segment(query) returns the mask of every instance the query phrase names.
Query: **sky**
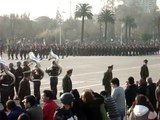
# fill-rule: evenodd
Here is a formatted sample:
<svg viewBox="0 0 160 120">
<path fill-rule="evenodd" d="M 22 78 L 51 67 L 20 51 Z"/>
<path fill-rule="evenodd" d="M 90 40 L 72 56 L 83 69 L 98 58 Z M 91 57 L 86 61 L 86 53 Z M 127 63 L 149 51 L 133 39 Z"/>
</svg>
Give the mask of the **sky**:
<svg viewBox="0 0 160 120">
<path fill-rule="evenodd" d="M 92 7 L 92 13 L 94 14 L 98 14 L 100 11 L 103 5 L 102 0 L 8 0 L 1 0 L 0 9 L 0 15 L 8 15 L 11 13 L 22 14 L 26 13 L 28 14 L 29 12 L 31 20 L 32 19 L 34 19 L 40 16 L 47 16 L 51 18 L 55 18 L 57 10 L 58 8 L 60 12 L 64 19 L 66 19 L 70 17 L 70 12 L 72 16 L 72 18 L 74 13 L 76 4 L 81 3 L 89 3 Z M 160 0 L 157 0 L 157 5 L 159 5 L 160 7 Z M 70 3 L 70 1 L 71 1 L 71 4 Z"/>
</svg>

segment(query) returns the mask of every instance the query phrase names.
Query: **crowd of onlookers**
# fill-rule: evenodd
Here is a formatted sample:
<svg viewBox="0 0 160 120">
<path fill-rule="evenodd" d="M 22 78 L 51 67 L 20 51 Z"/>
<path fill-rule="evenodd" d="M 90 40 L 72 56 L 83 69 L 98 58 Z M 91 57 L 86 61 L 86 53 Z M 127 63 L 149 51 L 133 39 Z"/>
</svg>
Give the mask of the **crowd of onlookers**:
<svg viewBox="0 0 160 120">
<path fill-rule="evenodd" d="M 129 77 L 126 83 L 126 89 L 120 87 L 120 82 L 118 78 L 114 78 L 109 82 L 111 82 L 112 92 L 110 96 L 106 90 L 102 91 L 98 93 L 90 89 L 84 89 L 82 93 L 79 93 L 77 89 L 74 89 L 69 92 L 65 92 L 60 96 L 60 100 L 63 106 L 59 106 L 55 101 L 51 90 L 44 90 L 42 94 L 42 104 L 37 104 L 36 97 L 32 95 L 28 95 L 24 97 L 23 103 L 25 107 L 23 108 L 17 106 L 15 100 L 8 100 L 6 103 L 6 110 L 4 111 L 0 111 L 0 120 L 71 120 L 123 120 L 126 114 L 128 120 L 159 120 L 160 118 L 159 114 L 160 110 L 160 81 L 154 84 L 151 77 L 147 78 L 147 81 L 141 80 L 135 84 L 134 77 Z M 4 113 L 7 111 L 8 114 Z"/>
</svg>

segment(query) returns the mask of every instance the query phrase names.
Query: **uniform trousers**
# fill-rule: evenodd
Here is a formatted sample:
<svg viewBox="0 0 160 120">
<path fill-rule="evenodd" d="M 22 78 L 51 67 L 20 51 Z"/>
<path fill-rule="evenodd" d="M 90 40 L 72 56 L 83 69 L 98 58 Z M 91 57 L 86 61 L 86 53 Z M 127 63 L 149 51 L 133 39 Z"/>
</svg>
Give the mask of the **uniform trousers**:
<svg viewBox="0 0 160 120">
<path fill-rule="evenodd" d="M 53 93 L 54 97 L 54 99 L 57 99 L 57 87 L 58 81 L 58 77 L 53 77 L 55 76 L 51 77 L 50 78 L 50 83 L 51 89 Z"/>
</svg>

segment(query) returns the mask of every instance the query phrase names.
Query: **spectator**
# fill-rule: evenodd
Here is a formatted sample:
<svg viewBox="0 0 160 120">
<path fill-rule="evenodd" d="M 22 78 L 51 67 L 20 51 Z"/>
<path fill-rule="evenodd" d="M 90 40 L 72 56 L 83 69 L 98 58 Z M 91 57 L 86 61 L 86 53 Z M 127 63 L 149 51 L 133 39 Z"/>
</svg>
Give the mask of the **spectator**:
<svg viewBox="0 0 160 120">
<path fill-rule="evenodd" d="M 156 108 L 156 97 L 155 96 L 156 84 L 154 83 L 153 82 L 151 77 L 150 76 L 147 80 L 147 84 L 148 84 L 146 88 L 146 95 L 153 106 L 155 110 Z"/>
<path fill-rule="evenodd" d="M 102 120 L 102 115 L 100 109 L 101 105 L 105 102 L 104 101 L 103 99 L 98 99 L 96 98 L 91 90 L 84 90 L 82 93 L 81 98 L 84 103 L 84 112 L 87 119 L 88 120 Z"/>
<path fill-rule="evenodd" d="M 154 120 L 157 116 L 157 114 L 154 109 L 152 105 L 147 98 L 147 97 L 141 94 L 139 95 L 137 95 L 135 99 L 135 104 L 133 105 L 132 106 L 129 111 L 130 112 L 129 119 L 127 120 L 152 120 L 150 119 Z"/>
<path fill-rule="evenodd" d="M 44 90 L 42 96 L 42 100 L 44 104 L 42 110 L 43 108 L 43 120 L 53 120 L 53 117 L 55 112 L 58 107 L 58 105 L 54 102 L 53 98 L 54 100 L 54 98 L 53 94 L 51 90 Z"/>
<path fill-rule="evenodd" d="M 23 101 L 25 107 L 30 117 L 30 120 L 43 120 L 43 112 L 41 107 L 37 105 L 37 103 L 36 98 L 32 95 L 28 95 L 27 97 L 26 95 Z"/>
<path fill-rule="evenodd" d="M 73 106 L 71 109 L 74 115 L 76 115 L 78 118 L 78 120 L 86 120 L 86 118 L 83 109 L 84 111 L 84 104 L 81 98 L 80 99 L 80 95 L 77 89 L 74 89 L 70 92 L 72 93 L 74 97 Z"/>
<path fill-rule="evenodd" d="M 8 117 L 8 120 L 17 120 L 18 116 L 22 113 L 26 113 L 26 111 L 22 109 L 18 106 L 16 105 L 15 101 L 11 100 L 8 100 L 6 103 L 6 108 L 9 113 L 7 117 Z"/>
<path fill-rule="evenodd" d="M 68 92 L 64 93 L 63 93 L 60 98 L 61 101 L 63 105 L 61 108 L 57 109 L 55 115 L 54 116 L 54 120 L 78 120 L 77 116 L 72 113 L 71 108 L 73 106 L 73 102 L 74 98 L 72 94 L 70 93 L 66 93 Z"/>
<path fill-rule="evenodd" d="M 146 96 L 146 93 L 147 85 L 146 81 L 145 81 L 141 79 L 139 83 L 138 90 L 138 94 L 142 94 Z"/>
<path fill-rule="evenodd" d="M 104 98 L 105 107 L 109 115 L 110 120 L 121 120 L 119 112 L 115 101 L 106 91 L 101 91 L 100 96 L 101 94 Z"/>
<path fill-rule="evenodd" d="M 155 94 L 157 102 L 157 106 L 156 106 L 158 113 L 158 120 L 160 119 L 160 79 L 157 83 L 157 88 L 156 86 Z"/>
<path fill-rule="evenodd" d="M 138 92 L 138 87 L 136 84 L 135 86 L 134 79 L 133 77 L 129 77 L 127 83 L 128 81 L 128 85 L 126 89 L 125 90 L 125 96 L 126 100 L 127 108 L 130 108 L 132 106 L 132 102 L 133 103 Z"/>
<path fill-rule="evenodd" d="M 0 110 L 0 120 L 8 120 L 6 113 L 2 110 Z"/>
<path fill-rule="evenodd" d="M 111 85 L 113 89 L 111 96 L 115 101 L 119 112 L 121 117 L 121 120 L 123 120 L 123 119 L 125 115 L 125 93 L 123 88 L 119 86 L 119 79 L 117 78 L 113 78 L 111 81 Z"/>
<path fill-rule="evenodd" d="M 30 118 L 28 114 L 27 113 L 23 113 L 21 114 L 20 114 L 17 120 L 30 120 Z"/>
</svg>

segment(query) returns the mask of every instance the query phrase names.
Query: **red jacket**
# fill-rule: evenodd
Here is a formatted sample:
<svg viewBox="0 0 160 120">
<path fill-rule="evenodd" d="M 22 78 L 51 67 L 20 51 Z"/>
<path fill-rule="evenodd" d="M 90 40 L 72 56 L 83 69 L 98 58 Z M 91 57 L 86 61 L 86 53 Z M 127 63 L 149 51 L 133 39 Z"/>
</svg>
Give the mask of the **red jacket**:
<svg viewBox="0 0 160 120">
<path fill-rule="evenodd" d="M 42 110 L 43 108 L 43 120 L 54 120 L 54 114 L 56 110 L 58 107 L 58 105 L 52 100 L 50 100 L 44 104 Z"/>
</svg>

